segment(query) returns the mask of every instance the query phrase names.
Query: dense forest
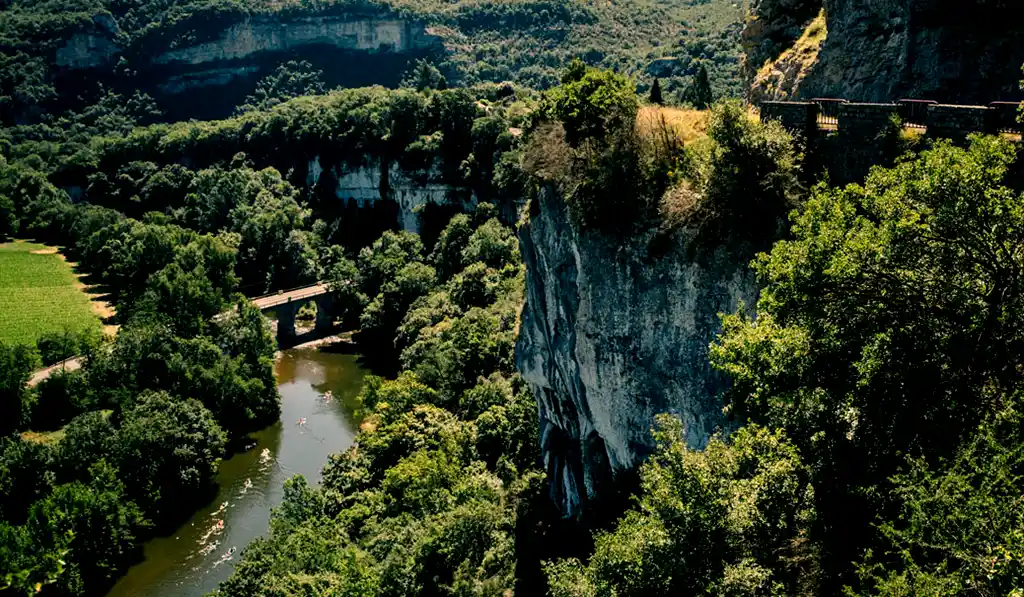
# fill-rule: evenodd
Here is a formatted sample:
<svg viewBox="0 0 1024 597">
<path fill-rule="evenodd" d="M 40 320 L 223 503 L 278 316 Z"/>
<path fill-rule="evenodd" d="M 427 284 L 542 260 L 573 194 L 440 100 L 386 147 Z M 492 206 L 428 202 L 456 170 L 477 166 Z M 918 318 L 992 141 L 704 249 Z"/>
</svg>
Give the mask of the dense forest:
<svg viewBox="0 0 1024 597">
<path fill-rule="evenodd" d="M 1024 173 L 1017 140 L 977 134 L 962 142 L 913 139 L 860 183 L 838 187 L 807 167 L 801 140 L 727 96 L 736 95 L 739 9 L 719 2 L 223 3 L 12 2 L 0 14 L 0 185 L 0 239 L 29 238 L 62 248 L 116 308 L 117 335 L 45 336 L 34 346 L 0 344 L 0 593 L 60 595 L 102 595 L 141 556 L 144 541 L 173 529 L 211 497 L 219 462 L 280 415 L 271 327 L 245 297 L 323 281 L 335 297 L 331 316 L 374 370 L 359 392 L 357 443 L 325 463 L 320 484 L 292 477 L 264 535 L 245 547 L 217 595 L 485 596 L 814 595 L 1024 595 L 1024 436 L 1020 411 L 1024 285 Z M 730 424 L 700 449 L 687 444 L 680 417 L 668 412 L 653 421 L 654 452 L 605 502 L 577 519 L 564 518 L 551 501 L 534 399 L 514 363 L 526 275 L 515 227 L 529 220 L 540 192 L 559 198 L 579 234 L 621 239 L 649 233 L 652 246 L 681 245 L 696 262 L 718 248 L 748 257 L 762 288 L 755 312 L 722 313 L 722 332 L 711 345 L 711 366 L 728 380 L 722 397 Z M 412 64 L 398 88 L 327 89 L 315 64 L 290 59 L 262 79 L 230 118 L 166 123 L 159 106 L 125 75 L 89 97 L 61 97 L 51 78 L 53 44 L 68 32 L 116 18 L 124 71 L 153 48 L 192 42 L 243 16 L 361 12 L 407 15 L 456 31 L 469 49 Z M 382 198 L 398 184 L 445 186 L 445 201 L 417 207 L 418 234 L 399 228 L 394 200 L 362 205 L 338 195 L 339 180 L 359 171 L 377 174 Z M 75 353 L 85 365 L 28 386 L 37 368 Z M 700 122 L 699 135 L 683 131 L 685 118 Z M 652 59 L 676 65 L 652 73 Z"/>
</svg>

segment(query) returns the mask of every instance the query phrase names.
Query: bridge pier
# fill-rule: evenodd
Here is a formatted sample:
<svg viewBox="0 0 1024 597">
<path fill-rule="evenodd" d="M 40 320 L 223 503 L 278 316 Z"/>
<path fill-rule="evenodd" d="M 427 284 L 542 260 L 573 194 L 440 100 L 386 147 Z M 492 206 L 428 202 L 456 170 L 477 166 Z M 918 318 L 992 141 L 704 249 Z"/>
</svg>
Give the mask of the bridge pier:
<svg viewBox="0 0 1024 597">
<path fill-rule="evenodd" d="M 296 336 L 295 323 L 296 315 L 301 304 L 300 302 L 290 300 L 286 303 L 282 304 L 275 309 L 277 314 L 277 342 L 279 346 L 287 346 L 295 340 Z"/>
<path fill-rule="evenodd" d="M 333 302 L 330 295 L 326 294 L 314 298 L 317 308 L 316 314 L 315 331 L 318 333 L 326 333 L 331 330 L 333 324 L 331 314 L 332 304 Z"/>
</svg>

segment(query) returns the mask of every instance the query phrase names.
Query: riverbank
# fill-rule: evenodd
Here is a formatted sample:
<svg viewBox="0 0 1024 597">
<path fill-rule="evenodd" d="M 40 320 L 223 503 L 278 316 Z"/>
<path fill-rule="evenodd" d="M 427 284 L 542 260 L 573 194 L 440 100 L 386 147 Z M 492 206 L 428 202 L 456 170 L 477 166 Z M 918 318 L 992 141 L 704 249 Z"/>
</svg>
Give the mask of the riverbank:
<svg viewBox="0 0 1024 597">
<path fill-rule="evenodd" d="M 251 442 L 244 451 L 233 454 L 219 465 L 217 497 L 171 533 L 151 540 L 144 545 L 144 560 L 130 569 L 108 593 L 107 597 L 200 597 L 216 589 L 217 585 L 230 575 L 243 547 L 267 531 L 271 510 L 282 502 L 285 481 L 299 473 L 313 485 L 319 484 L 321 470 L 330 454 L 345 451 L 354 441 L 357 427 L 351 416 L 366 370 L 361 366 L 357 355 L 319 349 L 347 342 L 347 334 L 317 340 L 277 353 L 274 367 L 281 398 L 281 417 L 278 422 L 250 436 Z"/>
</svg>

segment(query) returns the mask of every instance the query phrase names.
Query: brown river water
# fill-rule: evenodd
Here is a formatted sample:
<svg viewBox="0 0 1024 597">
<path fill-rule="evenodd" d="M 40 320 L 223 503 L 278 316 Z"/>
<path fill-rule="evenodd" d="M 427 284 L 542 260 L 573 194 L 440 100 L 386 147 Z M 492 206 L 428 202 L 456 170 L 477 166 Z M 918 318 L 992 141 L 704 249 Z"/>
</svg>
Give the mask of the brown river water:
<svg viewBox="0 0 1024 597">
<path fill-rule="evenodd" d="M 280 422 L 252 435 L 254 445 L 222 462 L 217 479 L 218 489 L 217 497 L 171 534 L 150 540 L 144 547 L 144 560 L 131 568 L 108 593 L 108 597 L 199 597 L 213 590 L 230 575 L 242 549 L 253 539 L 267 532 L 271 509 L 281 504 L 284 480 L 301 473 L 311 484 L 318 485 L 322 469 L 330 454 L 343 451 L 352 444 L 356 429 L 352 412 L 366 370 L 358 364 L 355 355 L 319 352 L 314 348 L 298 348 L 285 351 L 274 367 L 281 398 L 282 415 Z M 229 559 L 227 553 L 232 548 L 236 549 Z"/>
</svg>

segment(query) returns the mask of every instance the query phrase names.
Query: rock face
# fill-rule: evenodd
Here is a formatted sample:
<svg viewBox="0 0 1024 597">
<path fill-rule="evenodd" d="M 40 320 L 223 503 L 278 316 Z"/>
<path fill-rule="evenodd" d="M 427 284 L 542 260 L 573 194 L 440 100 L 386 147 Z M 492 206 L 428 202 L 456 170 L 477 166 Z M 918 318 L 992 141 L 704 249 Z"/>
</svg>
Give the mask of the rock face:
<svg viewBox="0 0 1024 597">
<path fill-rule="evenodd" d="M 121 50 L 108 36 L 96 33 L 76 33 L 64 44 L 57 48 L 55 60 L 58 67 L 73 69 L 97 68 L 111 62 Z"/>
<path fill-rule="evenodd" d="M 751 79 L 766 62 L 774 61 L 800 37 L 806 26 L 821 10 L 823 0 L 754 0 L 750 6 L 748 18 L 741 36 L 741 41 L 744 51 L 742 72 L 747 79 Z"/>
<path fill-rule="evenodd" d="M 814 17 L 811 11 L 825 7 L 828 33 L 815 64 L 791 97 L 840 97 L 855 101 L 879 102 L 905 98 L 930 99 L 946 103 L 981 103 L 1024 99 L 1019 87 L 1020 67 L 1024 60 L 1024 29 L 1020 25 L 1018 0 L 759 0 L 744 36 L 748 64 L 756 70 L 766 61 L 777 58 L 786 39 L 792 39 L 797 22 Z"/>
<path fill-rule="evenodd" d="M 258 81 L 286 60 L 306 60 L 323 73 L 323 80 L 328 88 L 337 86 L 396 85 L 412 60 L 443 49 L 440 38 L 430 34 L 422 23 L 383 11 L 378 15 L 368 14 L 294 17 L 256 16 L 242 18 L 193 43 L 171 47 L 120 47 L 117 23 L 108 14 L 85 26 L 58 46 L 55 55 L 55 78 L 59 93 L 75 98 L 84 86 L 93 87 L 98 80 L 116 88 L 118 81 L 114 66 L 122 56 L 130 56 L 129 65 L 135 74 L 131 85 L 153 96 L 169 120 L 225 118 L 254 90 Z"/>
<path fill-rule="evenodd" d="M 593 233 L 581 233 L 568 218 L 564 202 L 547 190 L 532 200 L 530 221 L 520 229 L 520 244 L 527 270 L 527 291 L 516 354 L 517 366 L 538 400 L 542 449 L 553 498 L 567 516 L 575 515 L 620 473 L 636 466 L 652 449 L 651 429 L 655 414 L 671 412 L 683 418 L 689 444 L 700 448 L 723 422 L 721 404 L 717 396 L 723 380 L 709 365 L 707 346 L 720 329 L 719 312 L 735 312 L 741 300 L 752 309 L 758 293 L 755 277 L 747 266 L 750 257 L 731 254 L 723 249 L 697 260 L 679 249 L 653 256 L 649 248 L 654 232 L 625 241 Z"/>
<path fill-rule="evenodd" d="M 152 62 L 157 65 L 176 64 L 196 65 L 213 62 L 240 60 L 258 53 L 287 51 L 292 49 L 316 45 L 345 50 L 403 52 L 427 48 L 433 45 L 433 39 L 425 33 L 422 27 L 416 27 L 407 21 L 395 19 L 371 19 L 351 20 L 341 17 L 312 17 L 285 21 L 267 18 L 249 19 L 228 28 L 215 40 L 169 51 L 157 55 Z"/>
<path fill-rule="evenodd" d="M 420 211 L 428 205 L 450 205 L 462 211 L 470 211 L 477 201 L 476 197 L 464 191 L 456 191 L 449 185 L 434 181 L 440 178 L 440 173 L 433 172 L 418 180 L 404 171 L 395 163 L 384 164 L 379 166 L 351 168 L 341 166 L 325 168 L 321 165 L 320 158 L 316 157 L 308 164 L 307 187 L 312 188 L 320 184 L 326 171 L 334 182 L 333 195 L 344 202 L 354 202 L 359 208 L 372 207 L 380 201 L 394 201 L 397 205 L 397 221 L 402 230 L 420 233 Z"/>
</svg>

